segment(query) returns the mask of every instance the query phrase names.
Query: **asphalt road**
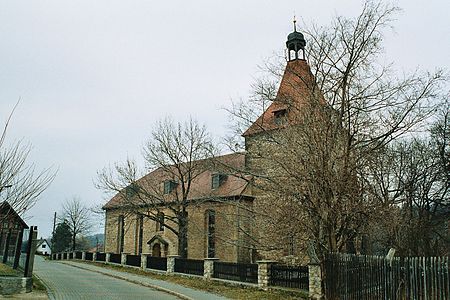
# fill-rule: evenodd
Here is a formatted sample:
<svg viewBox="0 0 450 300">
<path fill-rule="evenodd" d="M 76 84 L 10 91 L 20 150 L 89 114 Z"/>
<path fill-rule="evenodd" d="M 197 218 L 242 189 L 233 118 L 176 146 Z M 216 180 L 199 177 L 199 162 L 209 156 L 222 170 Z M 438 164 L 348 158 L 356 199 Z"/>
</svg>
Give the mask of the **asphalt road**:
<svg viewBox="0 0 450 300">
<path fill-rule="evenodd" d="M 47 286 L 49 290 L 49 298 L 58 300 L 61 299 L 67 300 L 76 299 L 113 299 L 122 300 L 149 299 L 166 300 L 179 299 L 177 297 L 146 287 L 108 276 L 87 270 L 77 268 L 64 264 L 53 261 L 45 261 L 41 256 L 36 256 L 34 267 L 34 271 L 42 280 Z"/>
</svg>

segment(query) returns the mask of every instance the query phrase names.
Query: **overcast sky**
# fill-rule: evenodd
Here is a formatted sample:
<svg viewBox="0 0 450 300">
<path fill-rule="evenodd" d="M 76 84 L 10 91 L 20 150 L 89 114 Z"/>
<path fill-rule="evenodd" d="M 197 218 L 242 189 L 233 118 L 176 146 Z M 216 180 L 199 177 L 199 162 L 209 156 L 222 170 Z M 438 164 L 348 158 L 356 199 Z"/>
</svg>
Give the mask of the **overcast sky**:
<svg viewBox="0 0 450 300">
<path fill-rule="evenodd" d="M 8 135 L 9 143 L 21 139 L 33 144 L 31 159 L 41 169 L 50 166 L 59 169 L 57 177 L 38 203 L 28 214 L 28 224 L 38 226 L 41 237 L 51 234 L 53 211 L 60 211 L 62 202 L 77 195 L 89 206 L 102 204 L 106 200 L 104 194 L 93 187 L 96 172 L 111 163 L 124 160 L 127 156 L 139 158 L 141 147 L 156 120 L 168 115 L 177 120 L 192 116 L 209 127 L 216 137 L 221 137 L 226 132 L 227 114 L 221 108 L 229 106 L 232 99 L 237 100 L 248 96 L 251 84 L 258 75 L 258 66 L 275 53 L 282 53 L 287 34 L 292 30 L 292 19 L 295 11 L 300 25 L 313 22 L 327 25 L 333 15 L 355 16 L 360 10 L 362 1 L 350 0 L 282 1 L 244 0 L 210 1 L 136 1 L 132 0 L 46 1 L 0 0 L 0 120 L 2 124 L 18 99 L 22 99 L 14 115 Z M 404 0 L 395 2 L 403 9 L 394 25 L 395 29 L 386 37 L 386 51 L 388 59 L 393 61 L 401 72 L 418 68 L 431 70 L 450 67 L 450 0 Z M 99 226 L 94 231 L 103 232 Z"/>
</svg>

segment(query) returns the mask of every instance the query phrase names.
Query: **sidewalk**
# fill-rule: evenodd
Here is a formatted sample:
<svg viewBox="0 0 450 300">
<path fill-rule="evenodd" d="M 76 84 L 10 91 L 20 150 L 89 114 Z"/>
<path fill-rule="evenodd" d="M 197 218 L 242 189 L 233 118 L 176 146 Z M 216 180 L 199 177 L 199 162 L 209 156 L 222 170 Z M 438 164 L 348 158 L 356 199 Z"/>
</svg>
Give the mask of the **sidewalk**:
<svg viewBox="0 0 450 300">
<path fill-rule="evenodd" d="M 203 291 L 196 290 L 166 281 L 154 279 L 144 276 L 108 269 L 85 263 L 80 263 L 72 261 L 58 261 L 65 264 L 99 273 L 109 276 L 124 280 L 146 286 L 166 292 L 176 296 L 182 299 L 189 300 L 228 300 L 225 297 Z"/>
</svg>

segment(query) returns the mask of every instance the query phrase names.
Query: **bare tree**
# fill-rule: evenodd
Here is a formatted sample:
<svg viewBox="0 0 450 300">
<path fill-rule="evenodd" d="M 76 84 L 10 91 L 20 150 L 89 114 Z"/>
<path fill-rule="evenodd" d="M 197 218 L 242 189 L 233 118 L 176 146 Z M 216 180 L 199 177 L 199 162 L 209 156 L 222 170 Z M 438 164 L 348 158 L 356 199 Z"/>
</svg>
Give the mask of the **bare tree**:
<svg viewBox="0 0 450 300">
<path fill-rule="evenodd" d="M 29 156 L 31 149 L 31 144 L 25 144 L 21 141 L 10 144 L 6 143 L 6 138 L 7 132 L 13 113 L 19 102 L 17 103 L 6 121 L 0 136 L 0 196 L 12 206 L 17 213 L 22 214 L 33 206 L 55 177 L 56 173 L 49 168 L 41 171 L 36 171 L 34 164 L 29 162 Z"/>
<path fill-rule="evenodd" d="M 448 150 L 450 129 L 448 119 L 448 102 L 437 114 L 437 118 L 431 127 L 429 134 L 414 138 L 407 138 L 393 144 L 378 157 L 378 161 L 373 172 L 377 189 L 375 195 L 379 195 L 385 207 L 385 214 L 374 220 L 372 228 L 377 228 L 382 234 L 373 236 L 375 250 L 379 246 L 395 247 L 399 253 L 406 255 L 448 255 L 450 240 L 447 226 L 450 209 L 449 151 Z"/>
<path fill-rule="evenodd" d="M 132 215 L 140 215 L 160 223 L 178 237 L 178 252 L 181 257 L 187 257 L 187 229 L 188 223 L 187 208 L 192 187 L 192 183 L 207 167 L 205 159 L 212 157 L 215 151 L 211 138 L 205 127 L 200 125 L 192 119 L 184 123 L 175 123 L 167 118 L 156 124 L 150 138 L 143 148 L 143 154 L 147 167 L 144 172 L 139 172 L 137 165 L 134 161 L 130 160 L 123 164 L 117 164 L 112 167 L 104 169 L 98 173 L 97 187 L 111 193 L 116 193 L 117 204 L 125 211 Z M 169 209 L 170 214 L 162 214 Z"/>
<path fill-rule="evenodd" d="M 91 216 L 91 210 L 84 205 L 79 198 L 74 197 L 73 199 L 67 201 L 63 204 L 62 211 L 59 218 L 61 222 L 65 222 L 69 226 L 71 235 L 72 243 L 72 250 L 76 250 L 77 246 L 77 239 L 80 235 L 84 235 L 88 233 L 92 227 Z"/>
<path fill-rule="evenodd" d="M 287 94 L 274 96 L 274 89 L 270 81 L 265 80 L 257 86 L 256 95 L 265 110 L 265 103 L 271 101 L 286 108 L 286 117 L 278 130 L 268 127 L 264 117 L 255 121 L 254 106 L 239 105 L 230 110 L 240 128 L 245 124 L 258 127 L 259 133 L 246 138 L 246 148 L 249 159 L 248 172 L 254 176 L 254 185 L 262 194 L 258 201 L 262 207 L 255 207 L 255 213 L 274 211 L 262 223 L 274 225 L 268 230 L 279 235 L 280 229 L 288 218 L 278 218 L 282 221 L 273 221 L 277 211 L 291 211 L 296 222 L 288 226 L 295 226 L 305 233 L 304 240 L 312 241 L 319 255 L 331 251 L 355 251 L 361 233 L 365 231 L 367 220 L 382 210 L 381 203 L 369 193 L 373 191 L 369 167 L 385 146 L 418 128 L 432 115 L 437 105 L 441 85 L 445 80 L 442 71 L 431 73 L 415 73 L 399 78 L 390 65 L 381 65 L 379 56 L 383 51 L 383 32 L 390 27 L 398 8 L 378 2 L 366 1 L 359 16 L 352 19 L 337 16 L 329 27 L 313 25 L 306 29 L 308 43 L 307 58 L 311 73 L 298 68 L 300 61 L 289 62 L 285 72 L 292 78 Z M 282 72 L 270 65 L 270 73 L 277 75 Z"/>
</svg>

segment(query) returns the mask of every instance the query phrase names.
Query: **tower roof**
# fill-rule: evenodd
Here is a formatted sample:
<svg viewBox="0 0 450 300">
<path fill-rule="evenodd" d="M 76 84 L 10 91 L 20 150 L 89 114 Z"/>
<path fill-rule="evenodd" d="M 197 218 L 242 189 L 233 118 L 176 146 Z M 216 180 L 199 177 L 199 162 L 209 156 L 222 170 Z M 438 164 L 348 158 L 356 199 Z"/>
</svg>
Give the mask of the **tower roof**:
<svg viewBox="0 0 450 300">
<path fill-rule="evenodd" d="M 295 120 L 295 112 L 297 112 L 310 101 L 314 98 L 324 103 L 323 95 L 318 90 L 314 78 L 309 66 L 305 60 L 292 60 L 287 62 L 287 65 L 284 72 L 276 98 L 266 110 L 243 134 L 244 137 L 276 129 L 285 127 L 287 123 L 282 123 L 276 122 L 277 114 L 279 112 L 285 112 L 288 123 Z M 291 109 L 294 105 L 295 109 Z"/>
</svg>

